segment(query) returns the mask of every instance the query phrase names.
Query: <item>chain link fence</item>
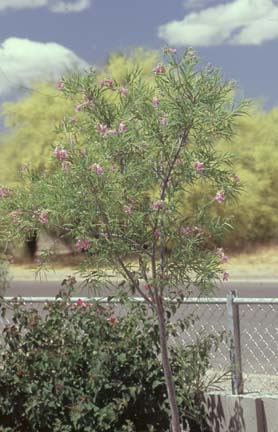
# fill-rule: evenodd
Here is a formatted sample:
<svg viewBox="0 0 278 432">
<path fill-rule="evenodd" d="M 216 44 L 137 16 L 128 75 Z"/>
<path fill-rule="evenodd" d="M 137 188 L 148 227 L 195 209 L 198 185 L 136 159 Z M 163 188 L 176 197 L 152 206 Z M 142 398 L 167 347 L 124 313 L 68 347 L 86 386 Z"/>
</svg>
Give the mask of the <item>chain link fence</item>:
<svg viewBox="0 0 278 432">
<path fill-rule="evenodd" d="M 194 325 L 190 326 L 179 336 L 183 344 L 192 344 L 202 335 L 212 334 L 217 335 L 226 332 L 227 338 L 221 342 L 218 349 L 211 353 L 211 367 L 216 370 L 232 369 L 233 383 L 233 393 L 239 393 L 243 392 L 243 375 L 245 382 L 253 373 L 262 376 L 267 380 L 278 376 L 278 299 L 265 299 L 239 298 L 230 295 L 226 298 L 198 298 L 186 299 L 177 311 L 176 318 L 186 317 L 193 313 L 196 318 Z M 55 301 L 55 298 L 44 297 L 46 298 L 23 298 L 27 308 L 36 308 L 43 316 L 45 301 Z M 8 324 L 12 322 L 11 312 L 7 311 L 5 318 L 0 318 L 0 331 Z M 115 312 L 120 315 L 125 312 L 120 304 L 114 299 Z M 103 303 L 108 303 L 107 298 L 99 299 Z M 7 301 L 12 301 L 12 298 L 5 297 Z M 78 298 L 72 298 L 71 301 L 76 302 Z M 138 299 L 134 301 L 143 301 L 142 297 Z M 84 301 L 91 301 L 87 298 L 83 298 Z"/>
</svg>

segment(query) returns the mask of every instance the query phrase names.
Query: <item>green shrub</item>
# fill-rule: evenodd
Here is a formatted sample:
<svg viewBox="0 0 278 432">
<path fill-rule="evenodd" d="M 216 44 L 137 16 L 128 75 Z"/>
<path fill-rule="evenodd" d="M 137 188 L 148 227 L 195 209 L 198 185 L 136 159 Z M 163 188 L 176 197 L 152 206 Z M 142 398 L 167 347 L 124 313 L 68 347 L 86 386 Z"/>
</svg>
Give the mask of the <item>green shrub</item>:
<svg viewBox="0 0 278 432">
<path fill-rule="evenodd" d="M 0 378 L 0 431 L 26 432 L 113 431 L 169 431 L 169 413 L 162 367 L 159 357 L 159 334 L 155 319 L 143 304 L 129 304 L 128 299 L 123 299 L 120 308 L 123 312 L 116 318 L 112 306 L 104 306 L 96 302 L 88 304 L 71 304 L 65 296 L 58 301 L 45 304 L 42 313 L 33 308 L 28 308 L 20 301 L 7 304 L 2 300 L 2 316 L 8 307 L 12 307 L 13 318 L 11 323 L 4 328 L 2 342 L 0 346 L 1 361 Z M 177 343 L 171 345 L 171 362 L 176 384 L 178 401 L 184 425 L 188 419 L 191 424 L 201 423 L 201 413 L 198 403 L 198 397 L 204 389 L 203 377 L 209 364 L 209 351 L 217 341 L 214 337 L 208 337 L 187 348 Z M 169 324 L 169 335 L 175 336 L 177 332 L 190 324 L 189 319 L 175 325 Z"/>
</svg>

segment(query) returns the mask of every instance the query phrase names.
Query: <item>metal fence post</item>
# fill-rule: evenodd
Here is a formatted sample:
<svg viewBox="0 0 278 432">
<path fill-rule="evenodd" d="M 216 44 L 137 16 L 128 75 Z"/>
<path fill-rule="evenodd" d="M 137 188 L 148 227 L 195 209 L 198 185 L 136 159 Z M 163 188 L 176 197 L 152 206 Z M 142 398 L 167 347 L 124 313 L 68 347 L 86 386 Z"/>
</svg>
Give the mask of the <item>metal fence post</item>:
<svg viewBox="0 0 278 432">
<path fill-rule="evenodd" d="M 232 375 L 232 393 L 236 395 L 243 393 L 243 385 L 242 366 L 241 355 L 240 332 L 239 306 L 234 300 L 236 296 L 236 291 L 232 290 L 227 296 L 227 325 L 229 333 L 229 347 Z"/>
</svg>

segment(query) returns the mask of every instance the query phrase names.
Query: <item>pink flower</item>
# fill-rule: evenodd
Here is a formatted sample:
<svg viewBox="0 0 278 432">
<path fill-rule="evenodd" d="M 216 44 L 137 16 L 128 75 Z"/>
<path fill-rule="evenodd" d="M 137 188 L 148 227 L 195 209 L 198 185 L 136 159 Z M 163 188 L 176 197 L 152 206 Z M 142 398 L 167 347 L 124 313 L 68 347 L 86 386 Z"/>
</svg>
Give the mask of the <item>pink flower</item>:
<svg viewBox="0 0 278 432">
<path fill-rule="evenodd" d="M 153 202 L 151 206 L 152 209 L 155 210 L 160 210 L 164 208 L 165 206 L 165 205 L 164 201 L 160 200 L 156 200 L 158 201 Z"/>
<path fill-rule="evenodd" d="M 240 180 L 239 176 L 235 175 L 233 175 L 232 179 L 233 179 L 235 183 L 239 183 L 240 181 Z"/>
<path fill-rule="evenodd" d="M 90 168 L 91 172 L 95 172 L 98 175 L 103 175 L 104 173 L 104 168 L 98 164 L 94 163 Z"/>
<path fill-rule="evenodd" d="M 166 47 L 164 51 L 172 54 L 176 54 L 177 50 L 178 49 L 174 48 Z"/>
<path fill-rule="evenodd" d="M 82 238 L 84 239 L 78 239 L 76 243 L 75 244 L 76 249 L 80 251 L 87 251 L 90 247 L 91 243 L 89 239 Z"/>
<path fill-rule="evenodd" d="M 3 198 L 5 198 L 9 196 L 10 194 L 10 189 L 6 187 L 2 186 L 0 186 L 0 199 Z"/>
<path fill-rule="evenodd" d="M 18 218 L 22 213 L 22 211 L 20 210 L 15 210 L 17 211 L 13 211 L 9 213 L 10 218 L 11 216 L 12 222 L 12 223 L 16 225 L 20 223 L 20 220 Z"/>
<path fill-rule="evenodd" d="M 108 320 L 111 325 L 112 323 L 112 325 L 116 323 L 117 322 L 117 318 L 112 316 L 108 319 Z"/>
<path fill-rule="evenodd" d="M 121 87 L 119 90 L 119 92 L 122 96 L 126 96 L 128 93 L 128 88 Z"/>
<path fill-rule="evenodd" d="M 229 259 L 227 255 L 226 256 L 223 250 L 223 248 L 217 248 L 217 253 L 219 256 L 221 263 L 226 263 L 228 260 Z"/>
<path fill-rule="evenodd" d="M 204 163 L 199 161 L 196 161 L 195 164 L 195 168 L 197 172 L 201 172 L 204 171 Z"/>
<path fill-rule="evenodd" d="M 88 106 L 93 104 L 93 101 L 91 100 L 87 97 L 85 97 L 85 102 L 82 103 L 77 105 L 75 108 L 75 111 L 78 112 L 82 111 L 84 108 Z"/>
<path fill-rule="evenodd" d="M 106 137 L 107 135 L 108 129 L 107 125 L 98 123 L 96 127 L 98 131 L 102 137 Z"/>
<path fill-rule="evenodd" d="M 64 90 L 65 86 L 62 80 L 58 80 L 56 84 L 56 89 L 61 90 L 61 91 Z"/>
<path fill-rule="evenodd" d="M 77 306 L 82 307 L 87 306 L 85 302 L 81 299 L 79 298 L 76 303 Z"/>
<path fill-rule="evenodd" d="M 160 103 L 160 101 L 157 97 L 153 97 L 152 102 L 152 106 L 154 107 L 158 107 Z"/>
<path fill-rule="evenodd" d="M 32 217 L 38 219 L 40 223 L 44 224 L 48 223 L 49 220 L 48 215 L 49 211 L 47 210 L 35 210 L 33 213 Z"/>
<path fill-rule="evenodd" d="M 215 196 L 214 200 L 218 202 L 219 203 L 221 203 L 225 201 L 225 192 L 223 191 L 218 191 Z"/>
<path fill-rule="evenodd" d="M 62 161 L 68 157 L 68 153 L 67 150 L 63 149 L 61 149 L 58 147 L 56 147 L 53 153 L 56 158 L 61 161 Z"/>
<path fill-rule="evenodd" d="M 155 229 L 153 233 L 153 236 L 156 241 L 160 236 L 160 231 L 157 229 Z"/>
<path fill-rule="evenodd" d="M 192 234 L 192 230 L 190 226 L 186 226 L 188 227 L 182 227 L 180 230 L 181 234 L 186 236 L 190 236 Z"/>
<path fill-rule="evenodd" d="M 130 206 L 125 205 L 124 208 L 124 212 L 128 214 L 131 214 L 132 212 L 132 207 Z"/>
<path fill-rule="evenodd" d="M 228 281 L 229 277 L 229 274 L 226 270 L 223 274 L 223 281 Z"/>
<path fill-rule="evenodd" d="M 120 122 L 119 127 L 119 132 L 122 133 L 127 131 L 128 129 L 124 122 Z"/>
<path fill-rule="evenodd" d="M 153 68 L 152 71 L 153 72 L 157 75 L 160 74 L 162 74 L 166 72 L 166 70 L 164 66 L 165 65 L 159 64 Z"/>
<path fill-rule="evenodd" d="M 108 87 L 112 89 L 113 89 L 113 84 L 114 86 L 113 80 L 109 78 L 104 78 L 106 79 L 102 79 L 100 82 L 100 87 Z"/>
<path fill-rule="evenodd" d="M 159 119 L 159 122 L 160 124 L 165 126 L 168 125 L 168 118 L 164 117 L 163 117 Z"/>
<path fill-rule="evenodd" d="M 48 211 L 43 211 L 39 213 L 38 216 L 39 221 L 43 224 L 49 223 L 48 222 L 49 220 L 48 215 Z"/>
</svg>

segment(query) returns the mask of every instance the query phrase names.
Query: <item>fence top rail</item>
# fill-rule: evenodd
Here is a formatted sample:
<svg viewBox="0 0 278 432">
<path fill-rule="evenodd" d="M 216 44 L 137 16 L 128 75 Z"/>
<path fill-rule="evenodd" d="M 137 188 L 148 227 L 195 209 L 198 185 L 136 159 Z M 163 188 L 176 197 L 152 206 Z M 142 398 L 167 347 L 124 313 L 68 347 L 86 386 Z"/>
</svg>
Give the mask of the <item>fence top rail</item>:
<svg viewBox="0 0 278 432">
<path fill-rule="evenodd" d="M 60 301 L 62 298 L 50 297 L 24 297 L 17 296 L 19 297 L 4 297 L 4 300 L 7 301 L 21 300 L 26 303 L 38 303 Z M 92 302 L 96 301 L 102 303 L 121 303 L 120 299 L 116 297 L 72 297 L 68 300 L 73 303 L 77 302 L 79 300 L 86 302 Z M 187 298 L 179 303 L 185 304 L 206 303 L 226 304 L 227 301 L 226 298 L 205 298 L 199 297 L 201 298 Z M 136 302 L 145 302 L 144 297 L 130 297 L 130 300 Z M 165 301 L 169 301 L 173 303 L 177 303 L 177 301 L 169 298 L 165 298 Z"/>
<path fill-rule="evenodd" d="M 227 304 L 227 298 L 216 298 L 196 297 L 194 298 L 187 298 L 180 302 L 182 304 Z M 240 304 L 278 304 L 278 298 L 244 298 L 236 297 L 233 299 L 233 303 Z M 88 303 L 96 301 L 102 303 L 112 303 L 117 304 L 121 303 L 121 299 L 114 297 L 71 297 L 69 301 L 73 303 L 77 302 L 79 299 L 83 301 Z M 52 302 L 62 300 L 55 297 L 4 297 L 4 301 L 12 301 L 16 299 L 21 300 L 26 303 L 39 303 Z M 144 298 L 140 297 L 131 297 L 130 299 L 135 302 L 145 302 Z M 177 300 L 172 300 L 165 298 L 166 302 L 168 300 L 173 303 L 177 303 Z"/>
<path fill-rule="evenodd" d="M 235 297 L 233 300 L 234 303 L 241 304 L 277 304 L 278 306 L 278 297 L 272 298 L 245 298 Z"/>
</svg>

